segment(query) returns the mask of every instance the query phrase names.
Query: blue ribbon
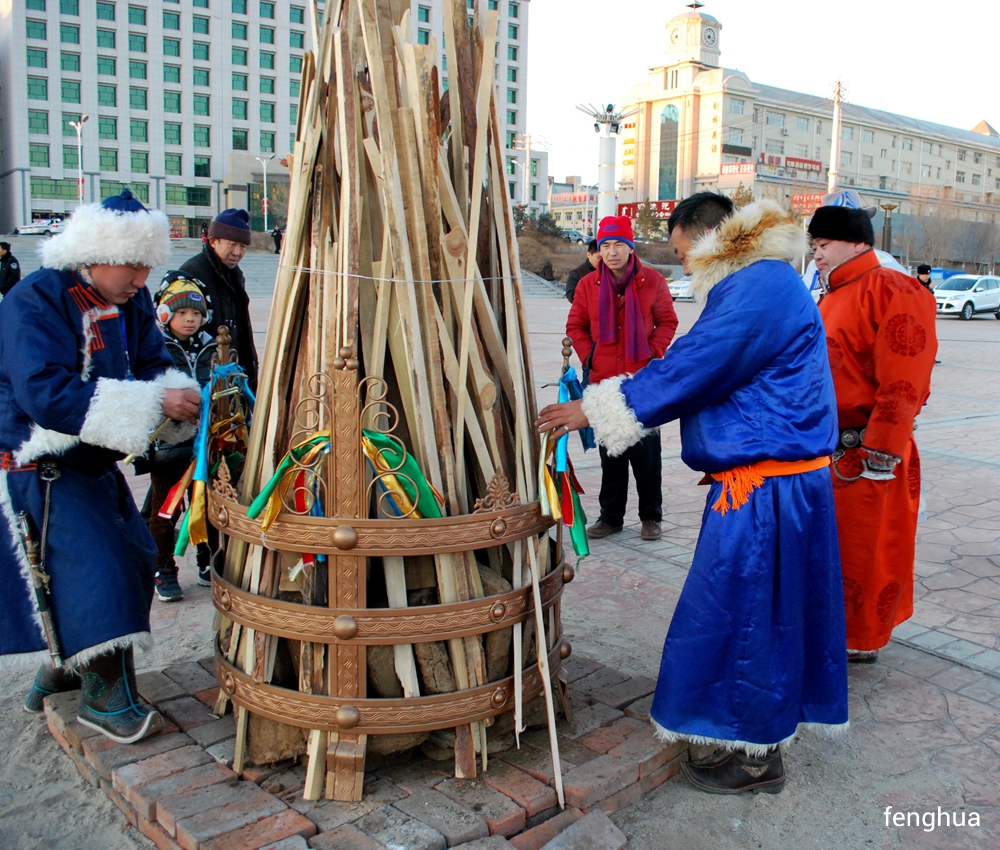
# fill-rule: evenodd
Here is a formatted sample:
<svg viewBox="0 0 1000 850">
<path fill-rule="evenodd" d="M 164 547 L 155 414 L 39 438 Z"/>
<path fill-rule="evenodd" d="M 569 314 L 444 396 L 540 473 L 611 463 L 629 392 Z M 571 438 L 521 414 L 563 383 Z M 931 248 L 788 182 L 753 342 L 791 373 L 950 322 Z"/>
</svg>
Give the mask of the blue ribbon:
<svg viewBox="0 0 1000 850">
<path fill-rule="evenodd" d="M 583 399 L 583 388 L 576 374 L 574 367 L 569 366 L 565 371 L 560 379 L 559 386 L 559 402 Z M 597 448 L 593 427 L 589 426 L 578 431 L 584 451 Z M 565 468 L 559 469 L 558 464 L 558 457 L 559 445 L 566 445 L 563 441 L 568 439 L 568 434 L 560 438 L 557 447 L 557 471 L 565 471 Z"/>
</svg>

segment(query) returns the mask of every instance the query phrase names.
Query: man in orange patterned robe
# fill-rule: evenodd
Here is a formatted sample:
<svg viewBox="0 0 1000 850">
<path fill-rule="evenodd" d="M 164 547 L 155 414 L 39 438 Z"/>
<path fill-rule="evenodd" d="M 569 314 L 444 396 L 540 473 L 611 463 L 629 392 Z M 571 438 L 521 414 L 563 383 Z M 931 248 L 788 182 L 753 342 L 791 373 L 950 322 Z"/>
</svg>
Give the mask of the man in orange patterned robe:
<svg viewBox="0 0 1000 850">
<path fill-rule="evenodd" d="M 820 206 L 808 227 L 826 294 L 820 300 L 837 400 L 841 441 L 832 468 L 843 574 L 849 661 L 874 662 L 895 626 L 912 616 L 915 544 L 920 492 L 920 461 L 913 435 L 914 420 L 930 393 L 930 379 L 937 348 L 935 299 L 931 293 L 908 275 L 882 267 L 873 249 L 874 234 L 868 210 Z"/>
</svg>

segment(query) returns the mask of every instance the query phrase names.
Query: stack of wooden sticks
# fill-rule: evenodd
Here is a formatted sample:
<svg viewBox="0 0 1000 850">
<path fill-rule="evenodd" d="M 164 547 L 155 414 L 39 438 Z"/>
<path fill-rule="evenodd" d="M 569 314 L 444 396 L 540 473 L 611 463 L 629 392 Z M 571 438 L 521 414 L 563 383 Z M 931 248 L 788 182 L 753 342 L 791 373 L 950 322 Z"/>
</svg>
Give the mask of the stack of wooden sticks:
<svg viewBox="0 0 1000 850">
<path fill-rule="evenodd" d="M 266 484 L 289 449 L 323 430 L 331 431 L 330 450 L 319 486 L 310 491 L 326 517 L 389 517 L 371 486 L 373 473 L 361 454 L 361 430 L 393 420 L 394 433 L 440 496 L 445 517 L 471 514 L 479 501 L 494 495 L 502 474 L 523 504 L 537 500 L 539 450 L 527 334 L 494 80 L 498 17 L 483 1 L 470 11 L 465 0 L 443 0 L 444 44 L 417 44 L 408 4 L 395 0 L 328 0 L 322 29 L 311 6 L 314 52 L 305 54 L 297 138 L 288 162 L 292 179 L 289 209 L 254 420 L 238 501 L 247 506 Z M 543 620 L 536 583 L 555 566 L 545 534 L 482 551 L 437 554 L 420 564 L 404 557 L 380 559 L 389 607 L 406 607 L 415 574 L 430 575 L 439 603 L 455 603 L 484 596 L 480 565 L 484 559 L 516 589 L 534 583 L 537 616 L 530 631 L 514 626 L 511 668 L 518 685 L 529 638 L 544 679 L 548 719 L 554 742 L 553 706 L 546 661 L 559 608 Z M 306 569 L 280 550 L 232 538 L 223 577 L 234 585 L 266 598 L 297 589 L 306 604 L 363 609 L 368 558 L 348 554 L 317 560 Z M 292 647 L 300 693 L 366 696 L 365 648 L 304 643 Z M 357 779 L 326 769 L 328 757 L 364 759 L 365 738 L 316 729 L 307 733 L 307 797 L 357 798 L 360 789 L 338 788 Z M 219 615 L 220 646 L 229 662 L 264 683 L 271 681 L 279 639 L 232 622 Z M 489 683 L 481 634 L 448 641 L 447 652 L 458 691 Z M 455 730 L 456 775 L 472 776 L 487 752 L 485 723 L 475 722 Z M 420 695 L 422 684 L 411 646 L 395 646 L 395 670 L 406 696 Z M 247 758 L 248 711 L 237 704 L 237 771 Z"/>
</svg>

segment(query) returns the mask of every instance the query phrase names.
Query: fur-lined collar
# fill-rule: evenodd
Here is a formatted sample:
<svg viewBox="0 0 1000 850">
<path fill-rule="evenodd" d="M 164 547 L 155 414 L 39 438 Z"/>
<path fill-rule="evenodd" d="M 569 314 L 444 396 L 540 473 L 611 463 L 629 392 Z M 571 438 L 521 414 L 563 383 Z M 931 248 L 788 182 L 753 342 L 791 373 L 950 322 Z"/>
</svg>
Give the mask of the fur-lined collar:
<svg viewBox="0 0 1000 850">
<path fill-rule="evenodd" d="M 694 246 L 688 256 L 689 266 L 692 270 L 691 289 L 696 299 L 703 301 L 714 286 L 731 274 L 761 260 L 770 259 L 795 262 L 805 254 L 807 237 L 788 212 L 773 201 L 763 200 L 738 210 L 715 229 L 705 234 Z"/>
</svg>

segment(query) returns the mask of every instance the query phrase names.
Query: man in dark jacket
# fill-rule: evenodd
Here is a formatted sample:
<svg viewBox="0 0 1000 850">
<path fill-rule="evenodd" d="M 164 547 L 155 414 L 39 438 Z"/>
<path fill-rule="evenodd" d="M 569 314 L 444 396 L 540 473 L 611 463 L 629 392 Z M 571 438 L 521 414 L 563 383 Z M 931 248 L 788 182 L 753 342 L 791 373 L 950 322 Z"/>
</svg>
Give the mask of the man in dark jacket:
<svg viewBox="0 0 1000 850">
<path fill-rule="evenodd" d="M 601 257 L 596 240 L 591 240 L 587 248 L 587 257 L 585 261 L 570 271 L 567 278 L 566 291 L 566 297 L 569 302 L 573 303 L 575 292 L 578 284 L 581 279 L 595 270 Z"/>
<path fill-rule="evenodd" d="M 246 372 L 251 389 L 257 391 L 258 362 L 249 312 L 249 297 L 246 292 L 244 275 L 238 266 L 252 240 L 248 212 L 238 209 L 226 209 L 214 219 L 208 230 L 208 240 L 201 252 L 184 263 L 180 269 L 200 280 L 212 305 L 212 315 L 203 329 L 213 338 L 217 336 L 219 325 L 229 328 L 233 349 L 238 353 L 240 364 Z"/>
<path fill-rule="evenodd" d="M 10 253 L 10 244 L 4 241 L 0 243 L 0 296 L 6 296 L 16 283 L 20 282 L 21 276 L 21 272 L 19 263 L 14 255 Z"/>
</svg>

